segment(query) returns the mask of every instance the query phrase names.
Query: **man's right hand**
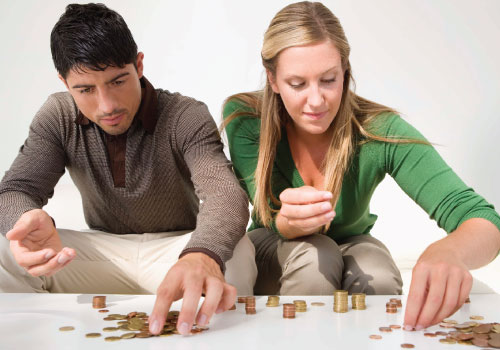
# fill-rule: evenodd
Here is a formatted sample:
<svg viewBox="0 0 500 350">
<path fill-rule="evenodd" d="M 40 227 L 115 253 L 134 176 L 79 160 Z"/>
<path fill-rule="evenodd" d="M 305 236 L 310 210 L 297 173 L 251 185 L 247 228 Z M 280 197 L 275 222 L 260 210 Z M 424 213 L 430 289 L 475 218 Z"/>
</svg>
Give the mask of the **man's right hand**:
<svg viewBox="0 0 500 350">
<path fill-rule="evenodd" d="M 26 269 L 28 273 L 34 276 L 51 276 L 71 262 L 76 255 L 75 249 L 63 247 L 60 238 L 51 218 L 46 212 L 40 209 L 34 209 L 23 214 L 16 223 L 13 229 L 6 233 L 6 238 L 10 240 L 10 248 L 14 257 L 18 264 Z"/>
<path fill-rule="evenodd" d="M 331 192 L 318 190 L 310 186 L 303 186 L 298 188 L 289 188 L 285 190 L 280 194 L 281 208 L 277 218 L 277 226 L 282 235 L 290 239 L 315 233 L 323 226 L 332 221 L 335 216 L 335 213 L 330 202 L 332 196 Z"/>
</svg>

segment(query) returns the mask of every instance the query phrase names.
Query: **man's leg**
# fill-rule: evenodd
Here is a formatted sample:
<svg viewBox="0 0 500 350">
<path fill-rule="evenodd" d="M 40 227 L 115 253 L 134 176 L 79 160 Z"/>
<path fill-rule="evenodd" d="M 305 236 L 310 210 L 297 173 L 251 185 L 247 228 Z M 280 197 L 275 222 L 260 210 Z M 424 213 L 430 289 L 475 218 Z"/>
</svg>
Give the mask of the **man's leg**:
<svg viewBox="0 0 500 350">
<path fill-rule="evenodd" d="M 46 282 L 44 277 L 33 277 L 23 268 L 16 262 L 11 252 L 9 245 L 9 241 L 2 235 L 0 235 L 0 292 L 5 293 L 24 293 L 47 292 L 46 287 Z"/>
<path fill-rule="evenodd" d="M 258 229 L 248 233 L 256 249 L 256 259 L 259 272 L 255 289 L 255 294 L 306 295 L 332 295 L 334 290 L 339 289 L 341 285 L 343 266 L 343 262 L 339 247 L 332 239 L 324 235 L 315 234 L 291 240 L 281 239 L 277 234 L 266 229 Z"/>
<path fill-rule="evenodd" d="M 358 236 L 349 237 L 339 242 L 339 247 L 342 252 L 344 261 L 344 272 L 342 288 L 352 293 L 380 294 L 387 295 L 402 294 L 402 279 L 399 271 L 390 253 L 383 243 L 369 235 L 356 235 Z"/>
<path fill-rule="evenodd" d="M 74 260 L 60 271 L 49 277 L 33 277 L 17 264 L 12 255 L 9 248 L 9 241 L 2 236 L 0 240 L 1 255 L 0 260 L 1 267 L 0 274 L 1 281 L 0 292 L 39 292 L 72 293 L 132 294 L 141 292 L 134 278 L 128 272 L 135 272 L 131 261 L 134 251 L 134 241 L 141 235 L 132 235 L 122 236 L 96 231 L 77 231 L 57 229 L 63 245 L 74 248 L 77 254 Z"/>
<path fill-rule="evenodd" d="M 169 269 L 179 260 L 177 259 L 191 237 L 191 233 L 184 231 L 180 232 L 159 233 L 145 234 L 139 252 L 139 278 L 138 283 L 149 293 L 156 294 L 157 289 L 163 280 Z M 253 294 L 253 286 L 255 282 L 257 271 L 255 263 L 255 258 L 254 247 L 245 235 L 236 246 L 231 259 L 226 262 L 226 267 L 225 278 L 228 283 L 236 287 L 238 295 L 249 295 Z"/>
</svg>

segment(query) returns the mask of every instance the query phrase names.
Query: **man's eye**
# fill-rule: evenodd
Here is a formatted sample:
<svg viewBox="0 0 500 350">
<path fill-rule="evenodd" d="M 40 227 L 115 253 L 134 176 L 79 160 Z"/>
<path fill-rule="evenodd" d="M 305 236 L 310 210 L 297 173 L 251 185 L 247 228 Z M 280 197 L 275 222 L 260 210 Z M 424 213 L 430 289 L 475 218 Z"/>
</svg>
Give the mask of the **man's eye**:
<svg viewBox="0 0 500 350">
<path fill-rule="evenodd" d="M 86 89 L 82 89 L 81 88 L 80 93 L 85 94 L 87 94 L 91 92 L 91 88 L 84 88 Z"/>
<path fill-rule="evenodd" d="M 118 81 L 114 81 L 114 85 L 118 86 L 123 84 L 124 82 L 124 80 L 116 80 Z"/>
</svg>

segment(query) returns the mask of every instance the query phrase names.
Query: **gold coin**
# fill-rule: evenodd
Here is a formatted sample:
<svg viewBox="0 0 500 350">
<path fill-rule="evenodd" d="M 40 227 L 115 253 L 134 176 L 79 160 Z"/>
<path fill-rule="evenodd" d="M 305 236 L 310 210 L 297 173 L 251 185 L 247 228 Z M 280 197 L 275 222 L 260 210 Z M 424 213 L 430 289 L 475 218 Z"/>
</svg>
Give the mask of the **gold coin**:
<svg viewBox="0 0 500 350">
<path fill-rule="evenodd" d="M 59 330 L 62 331 L 73 331 L 75 328 L 72 326 L 63 326 L 65 327 L 60 327 Z"/>
<path fill-rule="evenodd" d="M 118 320 L 117 325 L 121 325 L 119 326 L 123 325 L 127 325 L 128 323 L 128 321 L 119 321 Z"/>
<path fill-rule="evenodd" d="M 457 324 L 458 322 L 456 320 L 450 319 L 446 319 L 441 322 L 443 322 L 453 324 Z"/>
<path fill-rule="evenodd" d="M 105 337 L 104 340 L 110 342 L 118 341 L 122 339 L 121 338 L 116 336 L 113 336 L 109 337 Z"/>
<path fill-rule="evenodd" d="M 382 336 L 374 334 L 373 334 L 368 337 L 371 339 L 378 340 L 382 339 Z"/>
<path fill-rule="evenodd" d="M 438 340 L 442 343 L 449 344 L 456 344 L 456 340 L 451 338 L 445 338 Z"/>
<path fill-rule="evenodd" d="M 412 344 L 408 343 L 403 343 L 402 345 L 401 343 L 401 348 L 414 348 L 416 347 Z"/>
<path fill-rule="evenodd" d="M 135 337 L 136 335 L 136 333 L 130 332 L 129 333 L 125 333 L 120 336 L 123 339 L 130 339 Z"/>
<path fill-rule="evenodd" d="M 106 327 L 102 329 L 105 332 L 112 332 L 117 331 L 120 329 L 116 327 Z"/>
<path fill-rule="evenodd" d="M 175 333 L 163 333 L 158 336 L 160 337 L 166 337 L 171 336 Z"/>
<path fill-rule="evenodd" d="M 469 319 L 474 320 L 484 320 L 484 317 L 479 315 L 474 315 L 469 317 L 471 318 Z"/>
<path fill-rule="evenodd" d="M 96 338 L 101 337 L 101 334 L 99 333 L 89 333 L 85 335 L 87 339 L 88 338 Z"/>
<path fill-rule="evenodd" d="M 323 302 L 312 302 L 311 305 L 314 306 L 323 306 L 326 304 Z"/>
</svg>

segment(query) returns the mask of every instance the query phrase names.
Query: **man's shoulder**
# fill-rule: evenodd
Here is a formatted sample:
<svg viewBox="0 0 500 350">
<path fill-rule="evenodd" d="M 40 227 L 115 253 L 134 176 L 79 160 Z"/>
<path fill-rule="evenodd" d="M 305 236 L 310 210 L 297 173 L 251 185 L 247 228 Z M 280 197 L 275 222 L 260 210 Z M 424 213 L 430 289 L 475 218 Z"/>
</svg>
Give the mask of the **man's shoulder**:
<svg viewBox="0 0 500 350">
<path fill-rule="evenodd" d="M 171 92 L 167 90 L 160 89 L 156 89 L 158 100 L 158 106 L 159 120 L 169 123 L 184 123 L 190 120 L 196 120 L 200 121 L 205 120 L 209 120 L 214 121 L 205 103 L 192 97 L 186 96 L 178 92 Z"/>
<path fill-rule="evenodd" d="M 48 96 L 47 100 L 41 108 L 39 114 L 46 115 L 52 115 L 52 116 L 70 120 L 74 120 L 77 114 L 78 110 L 77 106 L 69 92 L 57 92 Z"/>
</svg>

